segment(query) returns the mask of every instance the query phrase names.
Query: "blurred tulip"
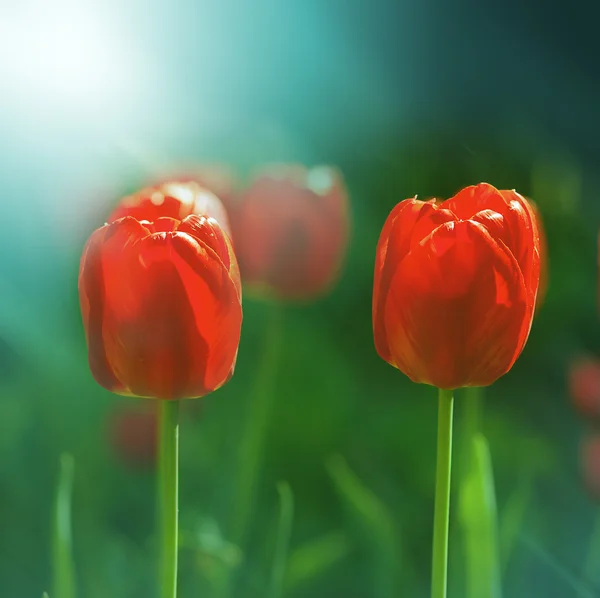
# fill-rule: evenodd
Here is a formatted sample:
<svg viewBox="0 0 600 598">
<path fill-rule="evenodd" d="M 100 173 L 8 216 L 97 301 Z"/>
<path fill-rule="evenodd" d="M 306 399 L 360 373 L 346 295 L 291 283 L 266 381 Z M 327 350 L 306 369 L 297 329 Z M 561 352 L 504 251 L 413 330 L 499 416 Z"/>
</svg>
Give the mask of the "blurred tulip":
<svg viewBox="0 0 600 598">
<path fill-rule="evenodd" d="M 584 358 L 573 362 L 569 368 L 568 377 L 569 392 L 571 399 L 578 410 L 583 415 L 590 418 L 600 418 L 600 360 L 592 358 Z"/>
<path fill-rule="evenodd" d="M 583 479 L 586 489 L 594 499 L 600 499 L 600 433 L 586 438 L 582 441 L 580 449 L 581 469 Z"/>
<path fill-rule="evenodd" d="M 242 318 L 241 288 L 237 263 L 229 239 L 215 219 L 193 215 L 182 219 L 160 217 L 154 221 L 139 221 L 130 216 L 119 219 L 95 231 L 89 240 L 82 256 L 79 279 L 80 300 L 92 374 L 100 385 L 116 393 L 168 399 L 202 396 L 222 386 L 232 375 L 237 355 Z"/>
<path fill-rule="evenodd" d="M 233 202 L 230 211 L 234 242 L 244 282 L 256 294 L 291 300 L 308 300 L 327 293 L 337 278 L 346 250 L 349 231 L 349 212 L 347 195 L 341 176 L 335 169 L 323 166 L 310 169 L 297 165 L 282 165 L 265 168 L 251 185 Z"/>
<path fill-rule="evenodd" d="M 539 240 L 540 264 L 540 271 L 539 286 L 536 301 L 536 311 L 541 307 L 545 299 L 548 287 L 548 281 L 549 277 L 548 272 L 549 267 L 548 262 L 548 249 L 546 236 L 542 216 L 536 203 L 532 200 L 528 200 L 534 214 L 537 225 Z"/>
<path fill-rule="evenodd" d="M 182 220 L 186 217 L 192 215 L 204 216 L 216 220 L 224 231 L 231 237 L 230 225 L 226 210 L 218 197 L 194 181 L 166 181 L 151 187 L 147 187 L 129 196 L 123 198 L 108 219 L 109 224 L 129 215 L 139 221 L 146 220 L 152 222 L 164 217 Z"/>
<path fill-rule="evenodd" d="M 158 451 L 158 416 L 155 402 L 151 404 L 144 402 L 132 407 L 124 408 L 120 406 L 117 410 L 110 414 L 108 430 L 111 444 L 117 455 L 121 459 L 128 465 L 136 467 L 147 467 L 155 465 Z"/>
<path fill-rule="evenodd" d="M 167 182 L 171 182 L 175 181 L 181 183 L 195 182 L 201 187 L 209 191 L 220 199 L 227 209 L 231 201 L 235 190 L 236 180 L 233 170 L 227 166 L 222 164 L 204 164 L 188 167 L 184 166 L 173 170 L 164 175 L 160 176 L 153 185 L 159 185 Z"/>
<path fill-rule="evenodd" d="M 381 233 L 376 256 L 373 302 L 373 321 L 375 345 L 380 356 L 415 381 L 447 389 L 469 386 L 487 386 L 510 370 L 526 343 L 531 326 L 540 276 L 539 240 L 534 215 L 527 201 L 515 191 L 499 191 L 487 183 L 464 188 L 452 198 L 440 204 L 433 200 L 426 202 L 410 199 L 400 202 L 390 214 Z"/>
</svg>

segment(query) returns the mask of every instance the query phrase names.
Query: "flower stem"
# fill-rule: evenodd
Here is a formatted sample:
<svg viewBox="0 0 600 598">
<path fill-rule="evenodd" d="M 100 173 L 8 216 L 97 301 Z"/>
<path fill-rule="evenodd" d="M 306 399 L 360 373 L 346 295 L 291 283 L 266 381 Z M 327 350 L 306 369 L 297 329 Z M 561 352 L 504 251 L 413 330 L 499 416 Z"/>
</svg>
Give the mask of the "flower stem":
<svg viewBox="0 0 600 598">
<path fill-rule="evenodd" d="M 75 587 L 75 576 L 72 552 L 71 517 L 71 499 L 73 482 L 74 460 L 70 454 L 62 454 L 60 458 L 60 465 L 59 478 L 55 500 L 53 518 L 53 586 L 54 594 L 63 598 L 74 598 L 76 594 Z"/>
<path fill-rule="evenodd" d="M 438 431 L 437 448 L 437 464 L 434 525 L 432 571 L 432 598 L 445 598 L 447 586 L 448 553 L 449 516 L 452 449 L 453 391 L 439 389 Z"/>
<path fill-rule="evenodd" d="M 161 400 L 159 406 L 159 471 L 158 480 L 159 510 L 158 515 L 160 534 L 160 549 L 161 553 L 160 568 L 160 576 L 161 598 L 176 598 L 177 591 L 178 509 L 178 444 L 179 428 L 178 423 L 179 401 Z"/>
</svg>

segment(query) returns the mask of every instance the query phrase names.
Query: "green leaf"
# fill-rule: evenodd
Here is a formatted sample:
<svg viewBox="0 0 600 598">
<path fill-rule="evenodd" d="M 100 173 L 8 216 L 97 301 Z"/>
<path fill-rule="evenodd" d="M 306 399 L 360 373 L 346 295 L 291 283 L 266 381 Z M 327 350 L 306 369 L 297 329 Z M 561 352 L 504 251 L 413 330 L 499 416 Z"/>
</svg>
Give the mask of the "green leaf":
<svg viewBox="0 0 600 598">
<path fill-rule="evenodd" d="M 395 596 L 395 575 L 399 553 L 394 521 L 387 508 L 371 490 L 367 488 L 351 469 L 341 456 L 334 456 L 328 460 L 327 467 L 346 509 L 350 519 L 355 525 L 369 554 L 372 556 L 374 596 L 381 598 L 391 598 Z"/>
<path fill-rule="evenodd" d="M 285 579 L 285 586 L 287 591 L 292 591 L 321 575 L 336 564 L 342 561 L 350 553 L 351 547 L 349 540 L 343 532 L 333 532 L 309 541 L 295 549 L 290 556 Z"/>
<path fill-rule="evenodd" d="M 533 479 L 530 475 L 522 475 L 516 487 L 509 497 L 500 515 L 499 538 L 502 571 L 505 572 L 518 540 L 531 499 Z"/>
<path fill-rule="evenodd" d="M 74 460 L 70 454 L 61 454 L 59 476 L 54 506 L 53 519 L 53 595 L 58 598 L 75 598 L 75 577 L 72 553 L 71 516 L 71 501 L 73 481 Z"/>
<path fill-rule="evenodd" d="M 294 515 L 294 502 L 292 490 L 287 482 L 280 482 L 277 487 L 279 495 L 279 513 L 275 549 L 270 578 L 269 598 L 279 598 L 283 595 L 284 581 Z"/>
<path fill-rule="evenodd" d="M 473 438 L 471 449 L 471 457 L 460 484 L 459 505 L 460 518 L 464 533 L 467 595 L 470 598 L 501 598 L 501 593 L 498 541 L 497 511 L 491 459 L 487 442 L 483 435 L 477 433 Z"/>
</svg>

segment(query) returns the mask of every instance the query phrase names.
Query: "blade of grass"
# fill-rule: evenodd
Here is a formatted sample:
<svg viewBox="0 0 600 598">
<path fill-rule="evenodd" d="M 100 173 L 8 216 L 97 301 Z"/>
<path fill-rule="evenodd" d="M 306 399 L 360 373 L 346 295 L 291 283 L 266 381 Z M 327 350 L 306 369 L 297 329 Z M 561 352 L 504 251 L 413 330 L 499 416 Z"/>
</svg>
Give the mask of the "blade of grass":
<svg viewBox="0 0 600 598">
<path fill-rule="evenodd" d="M 472 441 L 469 465 L 460 483 L 459 502 L 460 518 L 464 533 L 467 597 L 472 598 L 501 598 L 501 593 L 498 541 L 497 511 L 491 459 L 487 442 L 483 435 L 475 434 Z"/>
<path fill-rule="evenodd" d="M 291 592 L 320 576 L 349 555 L 351 548 L 350 541 L 343 532 L 332 532 L 299 546 L 290 556 L 285 579 L 286 591 Z"/>
<path fill-rule="evenodd" d="M 71 515 L 71 500 L 73 483 L 74 461 L 70 454 L 63 454 L 60 458 L 60 469 L 53 514 L 53 549 L 52 553 L 53 561 L 53 595 L 57 598 L 75 598 L 76 593 L 75 586 L 75 576 L 72 552 Z"/>
<path fill-rule="evenodd" d="M 268 598 L 279 598 L 283 597 L 284 582 L 294 515 L 294 503 L 293 494 L 291 488 L 287 482 L 280 482 L 277 487 L 279 495 L 279 515 L 274 556 L 272 565 Z"/>
<path fill-rule="evenodd" d="M 523 475 L 520 478 L 517 486 L 508 499 L 500 515 L 499 536 L 501 567 L 502 574 L 504 575 L 507 569 L 525 519 L 531 499 L 533 481 L 531 476 Z"/>
<path fill-rule="evenodd" d="M 334 456 L 329 459 L 326 465 L 329 473 L 348 512 L 349 516 L 361 533 L 367 549 L 372 556 L 374 597 L 382 598 L 392 598 L 396 595 L 395 576 L 397 564 L 398 548 L 394 522 L 386 507 L 373 492 L 364 485 L 341 456 Z"/>
</svg>

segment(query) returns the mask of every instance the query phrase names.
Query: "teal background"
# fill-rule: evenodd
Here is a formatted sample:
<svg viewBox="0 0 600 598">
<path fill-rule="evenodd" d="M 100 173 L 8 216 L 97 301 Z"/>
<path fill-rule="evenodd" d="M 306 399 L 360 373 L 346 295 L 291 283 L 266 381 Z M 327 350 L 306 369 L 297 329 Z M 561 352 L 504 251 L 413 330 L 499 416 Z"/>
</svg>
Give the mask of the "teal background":
<svg viewBox="0 0 600 598">
<path fill-rule="evenodd" d="M 159 169 L 182 162 L 226 162 L 234 167 L 243 182 L 252 168 L 270 160 L 337 164 L 345 175 L 351 199 L 353 234 L 343 274 L 332 295 L 307 306 L 284 305 L 281 344 L 271 380 L 273 407 L 248 551 L 240 566 L 236 597 L 263 596 L 272 558 L 277 509 L 276 482 L 286 479 L 295 495 L 295 508 L 286 596 L 359 598 L 428 595 L 435 464 L 436 398 L 433 388 L 415 385 L 377 357 L 372 341 L 371 302 L 374 251 L 381 227 L 393 205 L 407 197 L 448 197 L 464 186 L 485 180 L 500 188 L 515 188 L 539 203 L 549 238 L 550 288 L 524 353 L 512 370 L 485 393 L 484 427 L 493 462 L 501 529 L 524 496 L 516 534 L 505 541 L 504 596 L 576 596 L 598 507 L 584 493 L 579 468 L 579 440 L 592 426 L 580 420 L 570 405 L 565 372 L 574 357 L 600 352 L 596 304 L 597 158 L 599 80 L 592 60 L 594 40 L 586 33 L 594 14 L 561 13 L 552 4 L 544 6 L 544 28 L 535 2 L 518 15 L 510 2 L 503 9 L 413 2 L 220 2 L 73 4 L 63 0 L 49 6 L 37 1 L 2 7 L 0 54 L 0 414 L 0 596 L 23 598 L 51 589 L 51 513 L 60 453 L 74 455 L 73 536 L 78 595 L 87 598 L 154 596 L 154 471 L 127 466 L 111 446 L 106 424 L 114 411 L 136 403 L 98 388 L 89 373 L 77 294 L 78 265 L 83 245 L 120 196 L 147 182 Z M 181 428 L 181 597 L 216 596 L 224 572 L 241 558 L 224 531 L 237 499 L 232 490 L 238 446 L 265 343 L 272 308 L 247 298 L 237 371 L 229 385 L 203 400 L 201 411 L 184 405 Z M 464 596 L 464 567 L 456 509 L 451 522 L 450 596 Z M 457 393 L 456 440 L 459 445 L 464 407 Z"/>
</svg>

